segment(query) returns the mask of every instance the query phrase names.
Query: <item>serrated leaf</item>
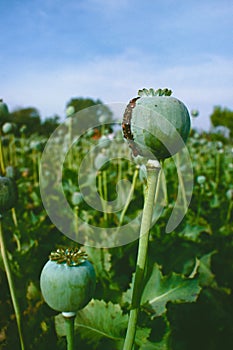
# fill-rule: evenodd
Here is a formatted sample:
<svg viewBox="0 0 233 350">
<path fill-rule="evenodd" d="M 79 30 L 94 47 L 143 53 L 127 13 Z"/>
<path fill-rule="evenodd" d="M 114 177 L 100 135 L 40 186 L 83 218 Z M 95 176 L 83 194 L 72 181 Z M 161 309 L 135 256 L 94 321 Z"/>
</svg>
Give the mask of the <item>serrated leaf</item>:
<svg viewBox="0 0 233 350">
<path fill-rule="evenodd" d="M 75 322 L 75 327 L 78 332 L 80 332 L 81 336 L 89 340 L 90 343 L 94 343 L 98 342 L 101 338 L 106 337 L 115 340 L 121 340 L 124 335 L 125 330 L 127 326 L 128 319 L 127 315 L 123 315 L 121 308 L 119 304 L 114 304 L 110 302 L 106 303 L 102 300 L 92 300 L 87 307 L 80 311 L 77 315 Z"/>
<path fill-rule="evenodd" d="M 90 303 L 82 310 L 78 311 L 75 321 L 75 332 L 84 339 L 95 348 L 101 340 L 103 338 L 107 338 L 117 343 L 116 348 L 123 345 L 128 322 L 128 315 L 124 315 L 119 304 L 114 304 L 111 302 L 106 303 L 105 301 L 92 299 Z M 136 335 L 136 344 L 141 345 L 146 341 L 150 334 L 150 329 L 146 328 L 138 328 Z M 65 326 L 63 317 L 61 314 L 55 317 L 55 321 L 56 331 L 59 336 L 65 336 L 66 334 Z"/>
<path fill-rule="evenodd" d="M 196 279 L 187 278 L 187 277 L 173 273 L 167 276 L 163 276 L 158 265 L 154 263 L 154 267 L 151 275 L 146 285 L 142 296 L 142 300 L 141 304 L 146 309 L 154 312 L 155 316 L 159 316 L 166 312 L 166 306 L 168 302 L 174 302 L 178 303 L 187 302 L 194 302 L 199 294 L 202 288 L 198 285 L 198 280 Z"/>
<path fill-rule="evenodd" d="M 139 328 L 138 326 L 136 333 L 135 343 L 139 346 L 141 347 L 144 343 L 146 343 L 149 336 L 150 336 L 151 330 L 152 329 L 146 328 Z"/>
<path fill-rule="evenodd" d="M 132 294 L 134 281 L 135 277 L 135 273 L 133 273 L 132 276 L 132 281 L 129 285 L 129 287 L 126 291 L 122 293 L 122 304 L 130 305 L 132 300 Z"/>
<path fill-rule="evenodd" d="M 167 335 L 159 342 L 152 342 L 148 341 L 140 347 L 140 350 L 168 350 L 168 337 Z"/>
<path fill-rule="evenodd" d="M 180 237 L 183 237 L 189 240 L 194 242 L 198 242 L 201 234 L 204 233 L 212 234 L 211 229 L 208 225 L 204 226 L 198 225 L 192 226 L 194 225 L 187 224 L 183 230 L 179 234 Z"/>
<path fill-rule="evenodd" d="M 140 350 L 168 350 L 167 343 L 167 341 L 166 340 L 162 340 L 162 341 L 158 343 L 156 341 L 156 343 L 148 341 L 148 342 L 140 347 Z"/>
<path fill-rule="evenodd" d="M 217 285 L 216 281 L 215 280 L 215 275 L 212 273 L 211 268 L 211 260 L 213 255 L 216 254 L 216 251 L 214 251 L 210 253 L 205 255 L 199 259 L 199 266 L 198 271 L 200 276 L 199 277 L 199 282 L 201 286 L 209 286 L 216 287 Z"/>
<path fill-rule="evenodd" d="M 167 326 L 162 338 L 158 341 L 153 341 L 147 340 L 140 348 L 140 350 L 168 350 L 168 342 L 170 335 L 171 332 L 170 325 L 169 321 L 166 318 L 166 326 Z"/>
</svg>

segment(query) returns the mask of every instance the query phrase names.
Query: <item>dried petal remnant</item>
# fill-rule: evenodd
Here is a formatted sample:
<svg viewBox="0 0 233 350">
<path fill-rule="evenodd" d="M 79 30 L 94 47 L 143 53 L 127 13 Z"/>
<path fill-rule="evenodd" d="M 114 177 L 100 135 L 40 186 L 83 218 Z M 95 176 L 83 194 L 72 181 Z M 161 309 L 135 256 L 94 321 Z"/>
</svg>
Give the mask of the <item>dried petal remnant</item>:
<svg viewBox="0 0 233 350">
<path fill-rule="evenodd" d="M 132 111 L 136 104 L 136 101 L 141 97 L 138 97 L 131 99 L 125 110 L 125 112 L 123 118 L 122 127 L 124 138 L 128 140 L 129 144 L 129 146 L 132 150 L 134 156 L 137 156 L 139 153 L 135 144 L 133 141 L 134 139 L 133 135 L 131 131 L 131 125 Z"/>
<path fill-rule="evenodd" d="M 65 263 L 69 266 L 76 266 L 84 262 L 87 258 L 87 254 L 79 249 L 73 249 L 67 248 L 69 249 L 65 249 L 59 248 L 61 249 L 57 249 L 56 252 L 52 252 L 50 255 L 50 260 L 53 261 L 57 262 L 59 264 Z"/>
</svg>

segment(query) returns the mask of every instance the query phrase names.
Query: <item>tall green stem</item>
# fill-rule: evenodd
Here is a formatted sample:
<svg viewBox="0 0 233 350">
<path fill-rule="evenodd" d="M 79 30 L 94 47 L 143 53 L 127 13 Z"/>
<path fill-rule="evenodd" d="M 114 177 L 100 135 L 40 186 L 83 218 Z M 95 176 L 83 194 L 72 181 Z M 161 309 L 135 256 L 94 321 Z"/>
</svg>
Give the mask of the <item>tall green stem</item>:
<svg viewBox="0 0 233 350">
<path fill-rule="evenodd" d="M 138 178 L 139 169 L 140 168 L 136 167 L 133 178 L 130 190 L 125 204 L 121 214 L 120 217 L 119 222 L 119 226 L 121 226 L 123 222 L 125 214 L 128 208 L 133 195 L 136 184 L 137 176 Z"/>
<path fill-rule="evenodd" d="M 0 171 L 3 176 L 5 173 L 4 157 L 3 152 L 3 150 L 2 141 L 0 137 Z"/>
<path fill-rule="evenodd" d="M 22 350 L 26 349 L 25 348 L 22 331 L 21 322 L 21 317 L 20 310 L 15 291 L 15 288 L 13 279 L 11 271 L 6 247 L 4 237 L 2 226 L 2 217 L 0 214 L 0 245 L 2 258 L 8 282 L 12 301 L 16 317 L 17 324 L 21 347 Z"/>
<path fill-rule="evenodd" d="M 226 218 L 226 222 L 227 224 L 230 223 L 231 213 L 231 212 L 233 208 L 233 201 L 231 200 L 229 204 Z"/>
<path fill-rule="evenodd" d="M 160 169 L 161 169 L 160 164 L 158 161 L 149 160 L 147 164 L 147 186 L 145 192 L 144 205 L 141 224 L 139 242 L 137 260 L 136 271 L 135 278 L 133 284 L 133 289 L 131 307 L 127 331 L 124 345 L 123 350 L 130 350 L 133 348 L 139 311 L 140 307 L 140 303 L 143 290 L 148 247 L 149 239 L 149 231 L 150 229 L 153 211 L 154 201 L 157 186 Z"/>
<path fill-rule="evenodd" d="M 187 201 L 185 189 L 183 175 L 182 177 L 181 168 L 180 153 L 179 151 L 176 155 L 177 163 L 177 172 L 178 176 L 179 184 L 181 190 L 182 198 L 182 204 L 185 211 L 186 211 L 188 206 Z"/>
<path fill-rule="evenodd" d="M 68 161 L 68 165 L 69 169 L 72 169 L 73 161 L 74 163 L 73 154 L 73 144 L 72 146 L 73 140 L 73 117 L 71 116 L 69 116 L 68 124 L 69 138 L 69 144 Z"/>
<path fill-rule="evenodd" d="M 105 202 L 104 195 L 102 185 L 102 179 L 103 179 L 102 175 L 102 171 L 99 171 L 98 174 L 98 189 L 99 193 L 102 206 L 104 218 L 104 221 L 107 222 L 107 218 L 106 205 L 106 200 Z"/>
<path fill-rule="evenodd" d="M 75 349 L 74 338 L 74 323 L 76 314 L 74 313 L 62 313 L 65 320 L 66 331 L 67 345 L 67 350 L 73 350 Z"/>
</svg>

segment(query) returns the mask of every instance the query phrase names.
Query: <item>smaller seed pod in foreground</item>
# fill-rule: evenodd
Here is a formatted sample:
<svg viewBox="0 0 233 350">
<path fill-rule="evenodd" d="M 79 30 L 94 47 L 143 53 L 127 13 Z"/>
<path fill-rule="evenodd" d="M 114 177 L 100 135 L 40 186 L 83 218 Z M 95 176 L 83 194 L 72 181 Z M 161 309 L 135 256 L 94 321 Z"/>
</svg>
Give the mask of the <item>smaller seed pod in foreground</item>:
<svg viewBox="0 0 233 350">
<path fill-rule="evenodd" d="M 189 113 L 185 105 L 179 100 L 170 96 L 172 92 L 167 89 L 159 89 L 155 91 L 154 89 L 143 89 L 138 91 L 138 96 L 130 101 L 126 108 L 123 119 L 122 126 L 124 136 L 128 141 L 130 147 L 131 147 L 134 157 L 140 156 L 151 160 L 154 157 L 159 160 L 170 157 L 179 151 L 183 147 L 188 137 L 190 130 L 190 118 Z"/>
<path fill-rule="evenodd" d="M 18 196 L 17 193 L 17 188 L 15 183 L 14 180 L 8 177 L 1 177 L 0 175 L 0 214 L 1 214 L 9 210 L 15 206 L 17 201 Z"/>
<path fill-rule="evenodd" d="M 92 264 L 87 259 L 87 255 L 82 251 L 78 249 L 59 249 L 55 252 L 52 252 L 50 256 L 50 260 L 46 263 L 41 273 L 40 280 L 41 291 L 45 301 L 52 309 L 61 312 L 76 312 L 85 307 L 92 298 L 94 293 L 96 282 L 96 275 Z"/>
</svg>

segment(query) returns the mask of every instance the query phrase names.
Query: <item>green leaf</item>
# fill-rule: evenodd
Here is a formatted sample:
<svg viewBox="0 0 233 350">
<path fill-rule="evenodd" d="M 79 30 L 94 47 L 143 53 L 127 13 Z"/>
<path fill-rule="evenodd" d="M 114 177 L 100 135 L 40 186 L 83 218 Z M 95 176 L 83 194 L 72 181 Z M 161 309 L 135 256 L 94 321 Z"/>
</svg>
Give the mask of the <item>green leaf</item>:
<svg viewBox="0 0 233 350">
<path fill-rule="evenodd" d="M 37 287 L 33 281 L 30 281 L 27 288 L 26 297 L 29 301 L 36 301 L 41 299 L 41 294 L 39 288 Z"/>
<path fill-rule="evenodd" d="M 150 336 L 151 330 L 150 328 L 141 328 L 137 327 L 135 342 L 137 345 L 141 347 L 142 346 L 146 343 L 149 336 Z"/>
<path fill-rule="evenodd" d="M 189 240 L 194 242 L 198 242 L 201 234 L 204 233 L 212 234 L 210 233 L 212 233 L 210 228 L 209 225 L 204 226 L 200 225 L 195 225 L 195 226 L 188 224 L 185 227 L 179 234 L 180 237 L 183 237 Z"/>
<path fill-rule="evenodd" d="M 199 266 L 198 271 L 200 276 L 199 277 L 199 282 L 201 286 L 207 286 L 216 287 L 217 285 L 216 281 L 215 280 L 215 275 L 212 273 L 211 268 L 211 260 L 213 255 L 217 253 L 216 251 L 213 251 L 201 257 L 199 261 Z"/>
<path fill-rule="evenodd" d="M 124 335 L 125 330 L 127 326 L 128 319 L 127 315 L 123 315 L 121 310 L 120 305 L 111 303 L 112 302 L 106 303 L 102 300 L 92 300 L 87 307 L 80 311 L 77 315 L 75 322 L 75 326 L 76 330 L 80 332 L 81 336 L 89 340 L 90 343 L 94 343 L 98 342 L 101 338 L 106 337 L 111 339 L 117 341 L 121 340 Z"/>
<path fill-rule="evenodd" d="M 178 303 L 189 302 L 195 302 L 202 288 L 198 285 L 198 279 L 185 278 L 187 277 L 173 273 L 167 276 L 163 276 L 158 265 L 154 263 L 154 267 L 151 275 L 146 285 L 143 293 L 141 305 L 146 309 L 149 310 L 155 314 L 154 316 L 159 316 L 166 312 L 166 306 L 168 302 L 174 302 Z"/>
<path fill-rule="evenodd" d="M 168 350 L 167 343 L 167 341 L 162 340 L 162 341 L 158 343 L 156 341 L 156 343 L 148 341 L 146 344 L 142 345 L 142 347 L 140 347 L 140 350 Z"/>
<path fill-rule="evenodd" d="M 133 273 L 132 278 L 132 282 L 130 283 L 130 287 L 123 293 L 122 294 L 122 304 L 125 305 L 123 304 L 130 305 L 131 303 L 132 297 L 132 293 L 135 276 L 135 273 Z"/>
<path fill-rule="evenodd" d="M 166 328 L 161 337 L 157 337 L 159 336 L 159 331 L 157 327 L 155 326 L 157 340 L 153 339 L 154 340 L 148 340 L 142 344 L 142 345 L 139 350 L 168 350 L 169 348 L 168 343 L 171 332 L 171 329 L 170 324 L 166 317 L 167 316 L 163 317 L 163 318 L 166 324 Z"/>
<path fill-rule="evenodd" d="M 168 344 L 167 344 L 168 342 L 167 337 L 163 337 L 165 338 L 162 341 L 158 342 L 151 342 L 149 341 L 144 344 L 140 347 L 140 350 L 168 350 Z"/>
<path fill-rule="evenodd" d="M 93 263 L 97 277 L 98 278 L 107 278 L 108 280 L 108 275 L 110 271 L 111 267 L 111 255 L 106 248 L 99 248 L 99 249 L 91 247 L 85 246 L 85 250 L 88 255 L 89 260 Z"/>
<path fill-rule="evenodd" d="M 128 315 L 124 315 L 119 304 L 114 304 L 111 302 L 106 303 L 105 301 L 92 299 L 90 303 L 82 310 L 78 311 L 75 321 L 75 332 L 95 348 L 104 337 L 115 342 L 117 348 L 121 349 L 124 341 L 128 320 Z M 140 346 L 147 341 L 151 330 L 147 328 L 138 328 L 136 335 L 136 343 Z M 61 314 L 55 317 L 55 323 L 57 334 L 60 336 L 66 336 L 63 316 Z"/>
</svg>

